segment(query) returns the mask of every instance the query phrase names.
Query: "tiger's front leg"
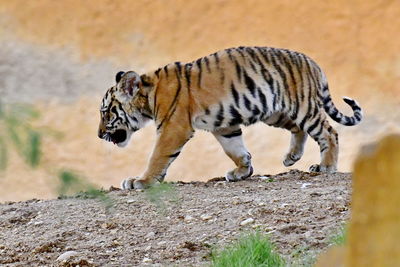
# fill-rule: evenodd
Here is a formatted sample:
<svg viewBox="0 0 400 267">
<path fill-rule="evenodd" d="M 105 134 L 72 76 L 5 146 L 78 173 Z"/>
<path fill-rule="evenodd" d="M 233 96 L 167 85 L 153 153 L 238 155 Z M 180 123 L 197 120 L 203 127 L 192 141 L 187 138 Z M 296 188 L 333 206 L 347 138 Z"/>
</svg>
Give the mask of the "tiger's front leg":
<svg viewBox="0 0 400 267">
<path fill-rule="evenodd" d="M 147 168 L 141 178 L 129 178 L 122 181 L 121 185 L 122 189 L 142 189 L 147 187 L 156 181 L 163 181 L 169 166 L 177 157 L 180 153 L 183 146 L 193 135 L 193 129 L 180 128 L 179 126 L 173 127 L 174 126 L 163 129 L 158 135 L 155 147 L 150 158 Z"/>
<path fill-rule="evenodd" d="M 247 150 L 244 144 L 242 137 L 242 132 L 239 126 L 229 127 L 212 133 L 216 138 L 223 148 L 225 152 L 232 160 L 236 165 L 238 167 L 233 170 L 228 172 L 225 177 L 228 182 L 237 181 L 245 179 L 249 177 L 253 174 L 253 168 L 251 164 L 251 154 Z"/>
</svg>

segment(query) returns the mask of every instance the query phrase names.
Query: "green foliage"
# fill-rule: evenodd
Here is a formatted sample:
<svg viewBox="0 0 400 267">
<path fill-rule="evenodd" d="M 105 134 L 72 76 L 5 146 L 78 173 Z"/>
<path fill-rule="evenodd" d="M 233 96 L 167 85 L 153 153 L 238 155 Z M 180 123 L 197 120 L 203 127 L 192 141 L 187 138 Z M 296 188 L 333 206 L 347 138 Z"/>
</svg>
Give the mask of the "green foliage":
<svg viewBox="0 0 400 267">
<path fill-rule="evenodd" d="M 78 175 L 71 171 L 67 170 L 60 171 L 58 176 L 59 178 L 59 183 L 58 192 L 61 197 L 68 195 L 73 195 L 79 198 L 85 198 L 96 199 L 103 203 L 106 209 L 109 210 L 114 204 L 111 198 L 102 190 L 98 189 L 93 185 L 89 183 L 86 179 Z"/>
<path fill-rule="evenodd" d="M 171 184 L 167 183 L 162 183 L 158 184 L 155 184 L 151 186 L 145 191 L 147 199 L 151 202 L 156 205 L 157 209 L 162 212 L 166 210 L 167 204 L 167 202 L 174 202 L 178 201 L 177 192 L 176 190 Z"/>
<path fill-rule="evenodd" d="M 41 155 L 41 133 L 31 125 L 31 121 L 39 117 L 39 113 L 34 109 L 28 105 L 16 104 L 5 106 L 0 103 L 0 170 L 4 170 L 7 166 L 9 149 L 9 144 L 12 144 L 14 148 L 24 159 L 26 163 L 33 167 L 39 166 Z"/>
<path fill-rule="evenodd" d="M 347 227 L 345 226 L 341 226 L 336 234 L 331 237 L 329 243 L 335 245 L 342 246 L 340 245 L 345 245 L 347 241 Z"/>
<path fill-rule="evenodd" d="M 267 237 L 263 236 L 258 233 L 254 233 L 243 237 L 233 244 L 218 252 L 214 252 L 212 255 L 212 267 L 251 267 L 255 266 L 274 267 L 285 266 L 285 262 L 280 255 L 274 252 L 274 248 Z"/>
</svg>

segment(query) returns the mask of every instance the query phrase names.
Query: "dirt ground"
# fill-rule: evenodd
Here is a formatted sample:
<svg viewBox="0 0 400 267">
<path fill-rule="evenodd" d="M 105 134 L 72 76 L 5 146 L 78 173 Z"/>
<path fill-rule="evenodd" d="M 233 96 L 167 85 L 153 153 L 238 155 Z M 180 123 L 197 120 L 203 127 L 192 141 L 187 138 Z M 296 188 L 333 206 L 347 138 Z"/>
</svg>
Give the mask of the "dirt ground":
<svg viewBox="0 0 400 267">
<path fill-rule="evenodd" d="M 262 176 L 256 175 L 245 181 L 228 183 L 218 178 L 208 182 L 174 183 L 170 192 L 163 195 L 162 201 L 150 201 L 150 191 L 122 191 L 114 188 L 106 194 L 113 201 L 113 207 L 107 210 L 100 200 L 75 197 L 52 200 L 33 200 L 22 202 L 8 202 L 0 205 L 0 266 L 6 266 L 99 266 L 140 266 L 144 265 L 163 266 L 201 266 L 209 263 L 211 251 L 215 248 L 220 248 L 248 232 L 257 229 L 262 233 L 268 233 L 278 250 L 290 262 L 295 262 L 305 255 L 316 254 L 328 246 L 330 238 L 349 217 L 349 211 L 351 188 L 351 173 L 315 174 L 294 170 L 273 176 Z M 76 255 L 57 260 L 59 256 L 69 251 Z"/>
</svg>

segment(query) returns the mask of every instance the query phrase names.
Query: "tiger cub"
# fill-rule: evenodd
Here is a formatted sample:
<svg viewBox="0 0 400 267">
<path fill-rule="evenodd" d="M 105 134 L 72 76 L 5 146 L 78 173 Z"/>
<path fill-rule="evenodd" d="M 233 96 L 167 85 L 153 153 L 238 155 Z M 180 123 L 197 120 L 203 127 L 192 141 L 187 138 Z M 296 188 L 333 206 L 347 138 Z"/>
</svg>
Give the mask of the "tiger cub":
<svg viewBox="0 0 400 267">
<path fill-rule="evenodd" d="M 237 167 L 226 174 L 226 181 L 235 181 L 247 178 L 252 175 L 251 155 L 243 144 L 241 126 L 261 122 L 276 127 L 287 129 L 292 133 L 289 149 L 283 160 L 284 166 L 291 166 L 301 158 L 308 134 L 318 143 L 320 148 L 321 162 L 310 167 L 311 172 L 336 172 L 338 157 L 338 135 L 327 119 L 326 113 L 336 122 L 349 126 L 358 124 L 362 118 L 361 108 L 354 100 L 347 98 L 343 99 L 353 110 L 353 116 L 345 116 L 333 105 L 325 75 L 317 64 L 304 54 L 284 49 L 264 47 L 239 47 L 222 50 L 189 63 L 176 62 L 142 75 L 132 71 L 116 73 L 116 84 L 108 90 L 102 100 L 100 110 L 101 118 L 98 132 L 98 136 L 121 147 L 125 146 L 133 133 L 143 127 L 148 121 L 154 120 L 157 130 L 157 142 L 150 158 L 147 169 L 140 178 L 128 178 L 122 182 L 122 189 L 144 188 L 157 180 L 162 182 L 170 164 L 179 154 L 183 146 L 193 135 L 195 128 L 211 132 Z"/>
</svg>

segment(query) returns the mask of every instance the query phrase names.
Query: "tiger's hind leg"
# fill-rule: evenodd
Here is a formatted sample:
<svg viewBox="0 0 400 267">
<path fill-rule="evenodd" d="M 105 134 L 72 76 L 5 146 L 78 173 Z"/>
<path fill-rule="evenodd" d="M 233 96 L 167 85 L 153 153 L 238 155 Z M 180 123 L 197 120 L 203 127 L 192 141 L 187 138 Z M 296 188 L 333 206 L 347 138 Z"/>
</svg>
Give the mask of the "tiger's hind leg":
<svg viewBox="0 0 400 267">
<path fill-rule="evenodd" d="M 320 116 L 309 122 L 311 123 L 305 127 L 307 131 L 310 135 L 318 144 L 320 148 L 321 159 L 321 163 L 312 165 L 309 170 L 312 172 L 327 172 L 329 173 L 337 171 L 338 151 L 338 135 L 336 131 L 332 128 L 328 122 L 325 117 Z"/>
<path fill-rule="evenodd" d="M 276 113 L 263 122 L 274 127 L 283 128 L 289 130 L 291 133 L 291 139 L 289 149 L 284 158 L 283 162 L 284 166 L 288 167 L 291 166 L 299 160 L 302 156 L 304 152 L 304 147 L 307 139 L 307 135 L 304 131 L 299 128 L 295 122 L 288 117 L 281 113 Z"/>
<path fill-rule="evenodd" d="M 242 180 L 247 178 L 253 174 L 253 168 L 251 164 L 251 155 L 247 150 L 243 142 L 242 136 L 242 132 L 240 127 L 232 127 L 226 128 L 212 133 L 216 138 L 223 148 L 226 154 L 233 160 L 237 167 L 233 170 L 228 172 L 225 177 L 228 182 Z"/>
<path fill-rule="evenodd" d="M 307 138 L 307 134 L 299 128 L 296 125 L 294 128 L 290 129 L 291 133 L 291 138 L 289 150 L 285 156 L 283 162 L 284 166 L 288 167 L 291 166 L 299 160 L 302 156 L 304 152 L 304 148 Z"/>
</svg>

